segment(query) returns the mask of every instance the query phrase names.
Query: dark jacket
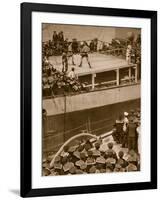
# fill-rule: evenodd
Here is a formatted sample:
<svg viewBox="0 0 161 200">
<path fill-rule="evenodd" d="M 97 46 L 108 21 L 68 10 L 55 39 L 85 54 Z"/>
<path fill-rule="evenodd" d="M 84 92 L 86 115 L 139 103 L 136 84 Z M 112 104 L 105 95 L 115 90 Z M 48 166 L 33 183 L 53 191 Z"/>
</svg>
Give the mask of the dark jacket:
<svg viewBox="0 0 161 200">
<path fill-rule="evenodd" d="M 132 122 L 132 124 L 130 121 L 128 128 L 128 136 L 131 137 L 136 137 L 136 124 Z"/>
</svg>

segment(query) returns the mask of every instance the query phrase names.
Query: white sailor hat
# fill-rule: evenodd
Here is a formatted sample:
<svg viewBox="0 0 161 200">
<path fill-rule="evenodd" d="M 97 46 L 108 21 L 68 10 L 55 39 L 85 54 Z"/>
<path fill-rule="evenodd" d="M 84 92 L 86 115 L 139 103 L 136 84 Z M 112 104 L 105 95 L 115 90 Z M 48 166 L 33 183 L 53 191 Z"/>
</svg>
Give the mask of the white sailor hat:
<svg viewBox="0 0 161 200">
<path fill-rule="evenodd" d="M 128 112 L 124 112 L 124 116 L 128 116 Z"/>
</svg>

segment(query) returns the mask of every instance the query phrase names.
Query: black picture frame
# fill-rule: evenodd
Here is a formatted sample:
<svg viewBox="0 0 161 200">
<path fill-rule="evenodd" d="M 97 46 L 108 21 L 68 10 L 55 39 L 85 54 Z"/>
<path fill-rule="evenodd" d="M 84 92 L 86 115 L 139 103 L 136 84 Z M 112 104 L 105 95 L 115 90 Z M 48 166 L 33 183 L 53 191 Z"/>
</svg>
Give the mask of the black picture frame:
<svg viewBox="0 0 161 200">
<path fill-rule="evenodd" d="M 78 194 L 87 193 L 111 192 L 116 191 L 142 190 L 145 189 L 157 189 L 157 11 L 135 10 L 126 9 L 104 8 L 92 7 L 57 5 L 46 4 L 28 3 L 22 3 L 21 6 L 21 142 L 21 191 L 20 193 L 22 197 L 28 197 L 54 195 Z M 149 182 L 132 183 L 112 184 L 104 185 L 82 186 L 73 187 L 43 188 L 32 189 L 32 181 L 31 177 L 32 171 L 31 166 L 32 162 L 31 157 L 32 149 L 31 145 L 32 139 L 32 134 L 31 130 L 32 124 L 32 103 L 31 99 L 32 83 L 31 77 L 32 67 L 32 48 L 31 43 L 32 39 L 31 34 L 31 27 L 32 13 L 33 11 L 42 12 L 69 13 L 80 14 L 92 15 L 113 16 L 131 17 L 140 18 L 146 18 L 150 19 L 151 23 L 151 164 L 151 181 Z"/>
</svg>

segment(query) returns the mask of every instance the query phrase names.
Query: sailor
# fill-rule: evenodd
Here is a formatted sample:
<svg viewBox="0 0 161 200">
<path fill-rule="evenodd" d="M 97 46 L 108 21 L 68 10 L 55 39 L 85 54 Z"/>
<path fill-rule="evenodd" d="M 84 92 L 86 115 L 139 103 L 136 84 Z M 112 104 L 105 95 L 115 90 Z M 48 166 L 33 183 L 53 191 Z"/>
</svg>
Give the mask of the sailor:
<svg viewBox="0 0 161 200">
<path fill-rule="evenodd" d="M 68 174 L 69 170 L 74 167 L 74 164 L 71 162 L 66 162 L 63 166 L 64 173 Z"/>
<path fill-rule="evenodd" d="M 108 148 L 108 149 L 105 153 L 105 158 L 113 158 L 117 160 L 117 156 L 115 151 L 113 149 L 113 143 L 111 142 L 107 144 Z"/>
<path fill-rule="evenodd" d="M 117 119 L 114 126 L 115 126 L 115 130 L 114 130 L 112 135 L 114 139 L 117 143 L 121 143 L 121 139 L 123 130 L 123 118 L 121 114 L 119 117 L 119 119 Z"/>
<path fill-rule="evenodd" d="M 128 127 L 129 123 L 128 116 L 129 116 L 128 112 L 124 112 L 123 126 L 123 130 L 122 134 L 123 132 L 122 139 L 122 143 L 121 141 L 122 145 L 123 149 L 125 147 L 127 147 L 128 143 L 127 137 L 128 133 Z"/>
<path fill-rule="evenodd" d="M 94 166 L 93 166 L 89 169 L 89 173 L 96 173 L 97 168 Z"/>
<path fill-rule="evenodd" d="M 121 168 L 122 168 L 120 164 L 116 164 L 114 170 L 112 171 L 116 172 L 120 172 Z"/>
<path fill-rule="evenodd" d="M 69 171 L 71 174 L 75 174 L 76 173 L 76 169 L 78 169 L 74 166 L 70 168 Z"/>
<path fill-rule="evenodd" d="M 83 44 L 83 47 L 81 49 L 81 60 L 79 66 L 80 67 L 82 67 L 82 64 L 83 58 L 86 58 L 87 62 L 89 66 L 90 69 L 91 67 L 91 65 L 89 60 L 88 53 L 89 53 L 90 49 L 85 41 Z"/>
<path fill-rule="evenodd" d="M 136 124 L 134 122 L 133 118 L 129 118 L 128 133 L 128 149 L 130 150 L 134 149 L 132 150 L 136 150 L 137 138 L 136 128 L 137 128 Z"/>
<path fill-rule="evenodd" d="M 106 159 L 102 156 L 98 157 L 96 159 L 96 168 L 101 172 L 105 172 L 104 169 L 105 171 L 106 165 Z"/>
<path fill-rule="evenodd" d="M 54 165 L 53 166 L 56 172 L 57 171 L 58 171 L 62 169 L 61 158 L 60 156 L 57 156 L 55 159 Z"/>
<path fill-rule="evenodd" d="M 128 157 L 127 161 L 132 163 L 136 166 L 138 166 L 139 158 L 138 154 L 133 150 L 130 150 L 128 154 Z"/>
<path fill-rule="evenodd" d="M 134 150 L 130 150 L 129 152 L 128 159 L 127 160 L 129 164 L 128 165 L 126 168 L 126 170 L 127 172 L 136 171 L 139 169 L 139 165 L 138 164 L 139 158 L 135 151 Z"/>
<path fill-rule="evenodd" d="M 85 143 L 85 147 L 84 147 L 86 151 L 90 150 L 93 146 L 91 142 L 89 141 L 91 140 L 87 140 Z"/>
<path fill-rule="evenodd" d="M 124 152 L 123 151 L 119 151 L 118 153 L 118 157 L 117 164 L 121 165 L 122 168 L 125 168 L 128 164 L 128 162 L 123 158 L 124 156 Z"/>
<path fill-rule="evenodd" d="M 127 126 L 129 122 L 128 117 L 129 113 L 128 115 L 128 112 L 124 112 L 124 120 L 123 118 L 124 125 L 126 125 Z"/>
</svg>

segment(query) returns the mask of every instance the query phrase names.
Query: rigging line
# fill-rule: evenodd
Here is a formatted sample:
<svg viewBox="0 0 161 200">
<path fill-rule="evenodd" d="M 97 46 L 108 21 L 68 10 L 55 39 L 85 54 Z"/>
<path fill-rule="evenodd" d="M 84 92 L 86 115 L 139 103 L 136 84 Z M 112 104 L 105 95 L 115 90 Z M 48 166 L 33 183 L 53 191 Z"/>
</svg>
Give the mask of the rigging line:
<svg viewBox="0 0 161 200">
<path fill-rule="evenodd" d="M 77 42 L 82 42 L 87 41 L 85 42 L 91 41 L 94 39 L 89 39 L 87 40 L 77 40 Z M 106 43 L 110 44 L 110 42 L 100 40 L 99 38 L 98 40 L 99 42 Z M 72 41 L 69 41 L 70 44 Z M 45 41 L 48 42 L 48 41 L 49 40 Z M 49 33 L 48 32 L 48 34 L 49 34 Z"/>
<path fill-rule="evenodd" d="M 63 137 L 64 143 L 65 141 L 65 137 L 66 123 L 66 94 L 64 94 L 64 129 L 63 133 L 64 132 Z"/>
<path fill-rule="evenodd" d="M 62 135 L 65 133 L 66 134 L 67 133 L 68 134 L 73 131 L 81 128 L 82 127 L 86 127 L 86 124 L 83 124 L 75 128 L 68 130 L 64 132 L 60 132 L 56 134 L 53 135 L 51 134 L 48 135 L 45 137 L 50 136 L 54 137 Z M 110 126 L 108 125 L 92 130 L 91 132 L 92 132 L 103 129 L 104 128 Z"/>
<path fill-rule="evenodd" d="M 80 129 L 82 127 L 86 127 L 86 123 L 83 124 L 75 128 L 71 129 L 68 130 L 64 132 L 65 131 L 60 132 L 57 134 L 55 135 L 54 133 L 54 136 L 65 134 L 67 133 L 68 134 L 73 131 L 76 130 Z M 107 118 L 104 120 L 100 120 L 92 123 L 90 124 L 94 124 L 99 123 L 104 121 L 108 121 Z M 92 130 L 92 132 L 105 127 L 109 125 L 106 125 L 106 126 L 96 129 Z M 49 136 L 50 135 L 51 137 L 51 134 L 47 135 Z"/>
<path fill-rule="evenodd" d="M 64 132 L 60 132 L 58 134 L 55 135 L 56 134 L 52 135 L 51 133 L 50 135 L 46 135 L 44 138 L 51 137 L 54 138 L 58 136 L 63 135 L 64 134 Z M 108 125 L 99 128 L 100 128 L 92 130 L 91 133 L 98 131 L 99 130 L 103 129 L 109 126 Z M 65 133 L 69 132 L 70 134 L 71 130 L 73 130 L 72 128 L 71 130 L 67 131 Z M 85 125 L 85 124 L 84 124 Z M 69 132 L 70 131 L 70 132 Z M 79 134 L 79 133 L 78 134 Z M 77 135 L 77 134 L 76 135 Z"/>
<path fill-rule="evenodd" d="M 102 127 L 101 127 L 97 129 L 92 130 L 91 132 L 96 132 L 94 131 L 100 130 L 104 128 L 109 127 L 109 125 L 107 125 Z"/>
<path fill-rule="evenodd" d="M 100 123 L 104 121 L 110 121 L 112 119 L 106 118 L 105 119 L 92 122 L 90 123 L 93 124 Z"/>
<path fill-rule="evenodd" d="M 65 135 L 67 132 L 67 134 L 73 131 L 74 130 L 80 129 L 81 127 L 85 127 L 86 125 L 87 124 L 82 124 L 82 125 L 73 129 L 72 129 L 65 131 Z M 52 135 L 54 134 L 49 134 L 44 137 L 44 138 L 47 137 L 51 136 L 52 137 L 56 137 L 64 134 L 64 131 L 60 132 L 56 134 Z"/>
<path fill-rule="evenodd" d="M 84 124 L 80 126 L 66 131 L 65 133 L 72 132 L 74 130 L 80 129 L 81 127 L 85 127 L 87 125 L 85 124 Z"/>
</svg>

